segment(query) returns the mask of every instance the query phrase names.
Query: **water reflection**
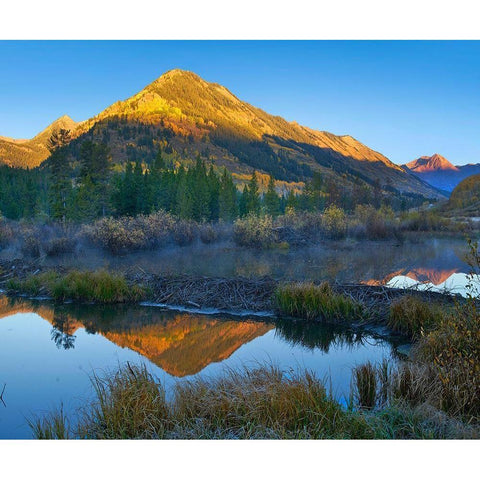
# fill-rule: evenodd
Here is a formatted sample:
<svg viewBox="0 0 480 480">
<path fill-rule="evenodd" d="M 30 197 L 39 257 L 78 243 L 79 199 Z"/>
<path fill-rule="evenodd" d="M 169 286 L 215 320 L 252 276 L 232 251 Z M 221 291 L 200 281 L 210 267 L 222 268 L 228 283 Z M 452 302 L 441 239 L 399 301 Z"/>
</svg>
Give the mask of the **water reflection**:
<svg viewBox="0 0 480 480">
<path fill-rule="evenodd" d="M 109 257 L 95 251 L 84 252 L 76 258 L 70 257 L 63 259 L 46 259 L 45 263 L 60 262 L 66 266 L 92 268 L 103 267 L 122 270 L 137 269 L 148 272 L 162 274 L 185 274 L 232 277 L 239 276 L 270 276 L 276 279 L 352 282 L 386 283 L 395 276 L 407 274 L 421 281 L 429 280 L 435 285 L 456 273 L 467 273 L 470 269 L 464 260 L 469 248 L 463 238 L 425 238 L 416 242 L 410 240 L 400 244 L 389 242 L 331 242 L 301 249 L 256 251 L 238 248 L 232 245 L 196 246 L 149 252 L 140 252 L 119 257 Z"/>
<path fill-rule="evenodd" d="M 171 375 L 181 377 L 196 374 L 212 363 L 221 362 L 228 358 L 242 346 L 274 329 L 275 336 L 292 346 L 329 353 L 331 348 L 352 348 L 366 345 L 372 334 L 357 330 L 331 325 L 294 321 L 287 319 L 264 320 L 244 318 L 240 320 L 230 318 L 182 313 L 156 308 L 124 305 L 112 306 L 63 304 L 58 306 L 52 303 L 2 297 L 0 301 L 0 317 L 26 312 L 35 312 L 51 324 L 51 339 L 59 349 L 74 349 L 77 330 L 84 329 L 87 334 L 99 334 L 121 348 L 127 348 L 138 353 Z"/>
<path fill-rule="evenodd" d="M 197 375 L 216 376 L 222 374 L 225 368 L 255 367 L 261 364 L 273 364 L 284 370 L 307 369 L 328 380 L 329 387 L 338 398 L 344 398 L 349 393 L 352 366 L 367 361 L 378 362 L 385 358 L 396 358 L 394 345 L 390 342 L 367 334 L 320 324 L 303 324 L 286 320 L 235 318 L 174 312 L 152 307 L 133 306 L 55 305 L 51 303 L 9 299 L 0 297 L 0 385 L 7 384 L 6 408 L 0 409 L 0 438 L 28 438 L 31 433 L 24 419 L 35 413 L 44 413 L 62 403 L 66 412 L 72 412 L 91 395 L 89 376 L 93 371 L 101 375 L 128 361 L 135 364 L 144 363 L 152 374 L 159 378 L 169 393 L 179 377 Z"/>
<path fill-rule="evenodd" d="M 294 346 L 298 345 L 312 350 L 318 349 L 325 353 L 329 352 L 331 348 L 340 348 L 360 346 L 366 344 L 371 335 L 361 330 L 355 330 L 330 324 L 323 324 L 320 329 L 317 323 L 298 321 L 293 321 L 290 319 L 278 319 L 275 324 L 277 334 Z"/>
</svg>

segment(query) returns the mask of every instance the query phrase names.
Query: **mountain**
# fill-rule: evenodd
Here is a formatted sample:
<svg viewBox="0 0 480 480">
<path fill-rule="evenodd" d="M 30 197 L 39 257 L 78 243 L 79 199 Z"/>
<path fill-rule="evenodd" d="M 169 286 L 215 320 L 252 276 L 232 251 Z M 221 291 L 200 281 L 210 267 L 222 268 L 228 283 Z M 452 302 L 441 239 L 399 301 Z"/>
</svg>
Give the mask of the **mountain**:
<svg viewBox="0 0 480 480">
<path fill-rule="evenodd" d="M 53 132 L 61 129 L 65 129 L 75 131 L 78 124 L 65 114 L 55 121 L 32 139 L 24 140 L 13 139 L 0 136 L 0 164 L 5 164 L 13 167 L 30 168 L 36 167 L 42 163 L 50 155 L 47 146 L 47 142 Z"/>
<path fill-rule="evenodd" d="M 470 164 L 462 166 L 456 166 L 439 154 L 436 153 L 430 157 L 426 156 L 421 157 L 406 164 L 404 168 L 431 185 L 439 189 L 450 192 L 464 179 L 476 173 L 480 173 L 480 164 Z"/>
<path fill-rule="evenodd" d="M 73 141 L 69 150 L 74 158 L 77 154 L 80 143 L 86 139 L 107 143 L 110 148 L 113 161 L 118 164 L 139 160 L 148 164 L 155 156 L 159 148 L 167 155 L 167 159 L 176 164 L 192 162 L 198 154 L 217 166 L 228 168 L 238 179 L 245 178 L 255 169 L 261 173 L 274 175 L 276 179 L 285 182 L 302 182 L 311 177 L 315 171 L 321 171 L 325 177 L 348 186 L 359 180 L 393 191 L 435 197 L 442 196 L 438 191 L 392 162 L 387 158 L 348 135 L 339 136 L 323 131 L 317 131 L 269 114 L 240 100 L 224 86 L 206 81 L 194 73 L 181 70 L 171 70 L 128 99 L 116 102 L 94 117 L 72 127 Z M 9 141 L 10 154 L 3 154 L 3 161 L 11 165 L 20 163 L 14 156 L 16 143 Z M 37 155 L 35 166 L 40 161 Z"/>
<path fill-rule="evenodd" d="M 480 217 L 480 172 L 479 174 L 473 175 L 461 181 L 454 189 L 447 204 L 447 209 L 455 211 L 456 214 L 465 216 Z"/>
</svg>

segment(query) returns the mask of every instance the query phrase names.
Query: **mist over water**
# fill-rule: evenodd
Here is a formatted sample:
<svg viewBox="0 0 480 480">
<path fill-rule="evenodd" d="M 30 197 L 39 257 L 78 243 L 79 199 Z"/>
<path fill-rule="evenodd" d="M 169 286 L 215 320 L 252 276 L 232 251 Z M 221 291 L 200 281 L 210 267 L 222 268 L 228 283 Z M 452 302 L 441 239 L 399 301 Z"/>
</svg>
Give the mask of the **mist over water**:
<svg viewBox="0 0 480 480">
<path fill-rule="evenodd" d="M 67 267 L 91 269 L 104 268 L 125 271 L 130 270 L 164 275 L 177 274 L 228 277 L 244 276 L 249 277 L 270 276 L 278 280 L 326 281 L 345 283 L 388 284 L 393 277 L 404 276 L 418 282 L 429 282 L 436 285 L 446 281 L 452 275 L 469 273 L 469 267 L 465 259 L 468 250 L 465 240 L 460 238 L 427 238 L 417 242 L 409 240 L 402 243 L 386 242 L 327 242 L 307 248 L 260 250 L 242 248 L 228 242 L 207 245 L 197 244 L 185 247 L 172 247 L 151 251 L 142 251 L 125 255 L 111 256 L 100 250 L 81 247 L 75 255 L 41 259 L 39 263 L 50 266 L 61 265 Z"/>
</svg>

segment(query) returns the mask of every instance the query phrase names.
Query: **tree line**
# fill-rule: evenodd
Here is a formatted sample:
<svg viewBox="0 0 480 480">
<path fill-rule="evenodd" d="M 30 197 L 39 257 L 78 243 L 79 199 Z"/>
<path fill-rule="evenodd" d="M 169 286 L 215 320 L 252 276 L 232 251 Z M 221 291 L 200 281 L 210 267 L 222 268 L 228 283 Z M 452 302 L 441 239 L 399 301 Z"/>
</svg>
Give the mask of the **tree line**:
<svg viewBox="0 0 480 480">
<path fill-rule="evenodd" d="M 61 130 L 52 134 L 48 144 L 51 154 L 48 160 L 37 169 L 27 170 L 0 167 L 0 213 L 10 219 L 33 218 L 50 219 L 63 222 L 87 222 L 106 215 L 116 216 L 146 214 L 162 209 L 181 218 L 203 222 L 230 221 L 250 213 L 259 214 L 263 212 L 275 216 L 285 213 L 288 209 L 309 211 L 322 210 L 334 203 L 351 212 L 357 204 L 371 204 L 378 207 L 383 203 L 391 203 L 397 199 L 383 195 L 379 185 L 370 186 L 360 181 L 354 184 L 353 189 L 347 189 L 316 171 L 301 193 L 288 192 L 280 196 L 275 187 L 275 179 L 271 175 L 265 192 L 261 194 L 256 171 L 241 191 L 236 187 L 231 174 L 225 169 L 217 173 L 212 165 L 208 168 L 199 155 L 190 168 L 169 166 L 159 150 L 154 160 L 146 166 L 139 161 L 127 163 L 123 171 L 113 171 L 108 147 L 104 144 L 85 141 L 81 144 L 75 162 L 69 161 L 67 149 L 62 148 L 70 142 L 69 131 Z M 418 199 L 402 198 L 401 203 L 389 206 L 407 208 Z"/>
</svg>

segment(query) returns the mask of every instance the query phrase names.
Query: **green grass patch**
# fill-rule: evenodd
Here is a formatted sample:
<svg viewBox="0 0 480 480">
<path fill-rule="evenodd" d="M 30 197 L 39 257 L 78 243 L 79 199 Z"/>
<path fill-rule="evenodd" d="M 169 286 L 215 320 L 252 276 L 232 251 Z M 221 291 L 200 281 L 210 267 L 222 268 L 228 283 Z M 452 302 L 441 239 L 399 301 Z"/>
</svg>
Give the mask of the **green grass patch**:
<svg viewBox="0 0 480 480">
<path fill-rule="evenodd" d="M 328 283 L 325 282 L 320 285 L 316 285 L 312 283 L 295 283 L 282 285 L 277 288 L 274 295 L 274 299 L 275 305 L 279 313 L 308 320 L 323 320 L 327 321 L 344 320 L 353 320 L 362 316 L 363 310 L 360 304 L 342 294 L 335 293 Z"/>
<path fill-rule="evenodd" d="M 94 272 L 84 271 L 73 271 L 63 275 L 53 271 L 29 276 L 23 280 L 12 279 L 8 282 L 7 287 L 10 291 L 23 293 L 31 295 L 47 295 L 58 301 L 70 300 L 83 302 L 112 303 L 118 303 L 139 301 L 146 297 L 146 290 L 140 286 L 130 286 L 122 275 L 110 273 L 104 270 Z"/>
</svg>

